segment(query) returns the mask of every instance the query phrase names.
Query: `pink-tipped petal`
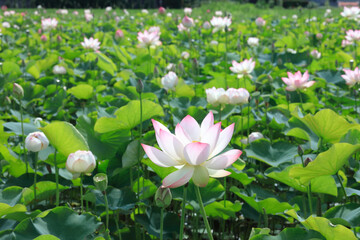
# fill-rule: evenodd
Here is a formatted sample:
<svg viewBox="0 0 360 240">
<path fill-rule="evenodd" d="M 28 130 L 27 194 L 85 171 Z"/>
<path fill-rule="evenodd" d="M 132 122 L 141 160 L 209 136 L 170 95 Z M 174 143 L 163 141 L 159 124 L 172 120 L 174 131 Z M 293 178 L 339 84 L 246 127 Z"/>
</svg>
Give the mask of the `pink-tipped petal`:
<svg viewBox="0 0 360 240">
<path fill-rule="evenodd" d="M 189 115 L 187 115 L 180 123 L 180 124 L 185 132 L 190 136 L 192 142 L 193 141 L 199 141 L 201 132 L 200 127 L 196 120 L 192 117 Z"/>
<path fill-rule="evenodd" d="M 180 124 L 177 124 L 176 128 L 175 129 L 175 134 L 178 139 L 184 144 L 182 145 L 186 145 L 192 142 L 191 137 L 185 132 Z"/>
<path fill-rule="evenodd" d="M 187 183 L 191 178 L 194 172 L 194 167 L 189 166 L 185 165 L 184 167 L 170 174 L 166 177 L 163 179 L 163 183 L 162 187 L 167 188 L 174 188 L 179 187 Z"/>
<path fill-rule="evenodd" d="M 303 85 L 307 88 L 312 86 L 315 82 L 316 81 L 310 81 L 306 83 Z"/>
<path fill-rule="evenodd" d="M 161 142 L 161 146 L 162 150 L 171 156 L 175 159 L 179 161 L 182 159 L 184 159 L 183 153 L 184 145 L 172 134 L 161 129 L 160 128 L 159 135 L 159 141 Z"/>
<path fill-rule="evenodd" d="M 204 187 L 208 184 L 209 178 L 209 173 L 206 167 L 200 166 L 196 166 L 193 174 L 192 179 L 195 185 L 199 186 L 200 187 Z"/>
<path fill-rule="evenodd" d="M 174 159 L 168 155 L 161 151 L 153 147 L 143 144 L 142 145 L 142 146 L 145 152 L 152 162 L 159 166 L 164 167 L 169 167 L 179 165 L 179 162 L 178 162 Z"/>
<path fill-rule="evenodd" d="M 211 158 L 215 156 L 219 153 L 225 149 L 225 148 L 229 143 L 233 134 L 234 130 L 234 123 L 225 128 L 220 134 L 216 146 L 212 152 L 211 151 L 210 158 Z"/>
<path fill-rule="evenodd" d="M 156 134 L 159 134 L 160 129 L 164 130 L 165 131 L 170 133 L 169 129 L 166 127 L 161 123 L 153 119 L 151 119 L 151 120 L 153 124 L 154 129 Z"/>
<path fill-rule="evenodd" d="M 193 142 L 185 146 L 184 151 L 184 156 L 186 161 L 191 165 L 199 165 L 206 161 L 208 159 L 210 151 L 210 145 L 206 143 L 197 142 Z"/>
<path fill-rule="evenodd" d="M 205 163 L 205 166 L 208 168 L 217 170 L 221 170 L 226 168 L 233 164 L 240 156 L 243 153 L 239 150 L 235 149 L 228 151 L 225 153 L 215 157 Z"/>
<path fill-rule="evenodd" d="M 201 142 L 208 143 L 210 146 L 210 151 L 211 153 L 214 149 L 217 143 L 221 130 L 221 122 L 218 123 L 212 126 L 202 135 Z"/>
<path fill-rule="evenodd" d="M 285 89 L 288 91 L 295 91 L 297 89 L 296 86 L 292 85 L 291 86 L 287 86 Z"/>
<path fill-rule="evenodd" d="M 225 177 L 231 174 L 232 173 L 224 170 L 216 170 L 208 169 L 209 175 L 210 177 L 217 178 Z"/>
<path fill-rule="evenodd" d="M 282 77 L 283 82 L 287 85 L 291 83 L 290 79 L 288 78 Z"/>
<path fill-rule="evenodd" d="M 201 124 L 201 136 L 205 136 L 204 135 L 209 128 L 214 125 L 214 117 L 212 112 L 210 111 L 207 115 L 203 120 Z"/>
</svg>

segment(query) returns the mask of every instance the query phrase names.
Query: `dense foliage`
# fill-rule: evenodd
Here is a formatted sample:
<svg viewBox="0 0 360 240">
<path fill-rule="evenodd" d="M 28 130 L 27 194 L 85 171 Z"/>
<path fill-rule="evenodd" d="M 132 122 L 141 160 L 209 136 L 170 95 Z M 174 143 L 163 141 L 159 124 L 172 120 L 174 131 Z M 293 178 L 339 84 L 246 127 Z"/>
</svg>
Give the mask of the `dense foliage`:
<svg viewBox="0 0 360 240">
<path fill-rule="evenodd" d="M 239 239 L 358 239 L 360 235 L 360 166 L 359 161 L 360 137 L 358 84 L 360 80 L 358 43 L 360 34 L 356 28 L 360 9 L 345 9 L 341 15 L 330 11 L 302 12 L 295 16 L 266 15 L 261 18 L 237 19 L 222 12 L 204 11 L 196 18 L 190 9 L 174 13 L 169 10 L 127 12 L 108 8 L 95 15 L 90 10 L 75 12 L 63 9 L 55 13 L 41 9 L 24 13 L 7 10 L 2 12 L 0 55 L 0 239 L 189 239 Z"/>
</svg>

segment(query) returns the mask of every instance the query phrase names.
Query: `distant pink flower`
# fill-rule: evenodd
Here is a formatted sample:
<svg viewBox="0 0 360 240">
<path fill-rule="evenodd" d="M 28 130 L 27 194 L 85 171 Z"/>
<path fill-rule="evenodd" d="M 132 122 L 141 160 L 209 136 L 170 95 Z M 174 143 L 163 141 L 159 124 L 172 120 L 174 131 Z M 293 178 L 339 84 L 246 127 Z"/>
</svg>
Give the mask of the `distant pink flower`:
<svg viewBox="0 0 360 240">
<path fill-rule="evenodd" d="M 341 75 L 341 77 L 347 82 L 345 83 L 351 87 L 355 85 L 355 84 L 360 82 L 360 72 L 358 67 L 356 67 L 353 71 L 349 69 L 343 69 L 343 70 L 345 73 L 345 75 Z"/>
<path fill-rule="evenodd" d="M 192 10 L 191 8 L 184 8 L 184 14 L 189 16 L 190 14 L 191 16 Z"/>
<path fill-rule="evenodd" d="M 206 28 L 206 30 L 211 28 L 211 26 L 209 22 L 207 21 L 205 21 L 202 26 L 205 30 Z"/>
<path fill-rule="evenodd" d="M 265 26 L 266 22 L 263 18 L 259 17 L 255 20 L 255 22 L 258 27 L 262 27 Z"/>
<path fill-rule="evenodd" d="M 159 7 L 158 12 L 160 14 L 165 14 L 166 12 L 165 8 L 163 7 Z"/>
<path fill-rule="evenodd" d="M 78 11 L 73 11 L 73 15 L 77 16 L 79 14 Z"/>
<path fill-rule="evenodd" d="M 286 73 L 288 74 L 288 78 L 282 77 L 283 82 L 287 85 L 286 90 L 289 91 L 294 91 L 298 89 L 304 89 L 312 86 L 315 82 L 316 81 L 308 81 L 309 79 L 309 75 L 307 70 L 303 75 L 302 75 L 300 71 L 299 71 L 294 74 L 293 74 L 290 72 Z"/>
<path fill-rule="evenodd" d="M 42 42 L 46 42 L 47 40 L 47 36 L 46 35 L 42 35 L 40 38 Z"/>
<path fill-rule="evenodd" d="M 191 30 L 187 28 L 181 23 L 178 25 L 177 26 L 179 32 L 183 32 L 186 31 L 184 32 Z"/>
<path fill-rule="evenodd" d="M 42 28 L 44 31 L 48 31 L 56 28 L 58 23 L 58 21 L 54 18 L 45 18 L 47 19 L 42 19 L 41 24 Z"/>
<path fill-rule="evenodd" d="M 317 33 L 316 35 L 316 39 L 319 40 L 321 40 L 323 38 L 323 34 L 321 33 Z"/>
<path fill-rule="evenodd" d="M 145 48 L 151 46 L 157 46 L 161 45 L 161 41 L 159 41 L 160 36 L 159 32 L 151 32 L 151 33 L 146 30 L 142 33 L 143 32 L 138 32 L 138 37 L 137 37 L 139 41 L 140 42 L 139 47 L 143 47 Z"/>
<path fill-rule="evenodd" d="M 115 33 L 115 37 L 116 39 L 120 39 L 124 37 L 124 34 L 122 30 L 120 29 L 118 29 Z"/>
<path fill-rule="evenodd" d="M 1 10 L 6 11 L 8 9 L 6 5 L 2 5 L 1 8 Z"/>
<path fill-rule="evenodd" d="M 345 39 L 351 42 L 358 41 L 360 40 L 360 30 L 354 30 L 350 29 L 352 30 L 348 30 L 346 33 Z"/>
<path fill-rule="evenodd" d="M 250 73 L 254 70 L 255 66 L 255 61 L 252 61 L 252 58 L 248 59 L 250 60 L 246 59 L 238 64 L 235 60 L 231 62 L 233 66 L 231 67 L 230 68 L 231 71 L 238 74 L 238 78 L 241 78 L 245 76 L 250 76 Z"/>
<path fill-rule="evenodd" d="M 232 173 L 224 170 L 235 162 L 240 156 L 242 152 L 236 149 L 230 150 L 219 155 L 229 143 L 233 134 L 234 128 L 234 123 L 221 131 L 221 123 L 214 124 L 214 118 L 211 111 L 205 118 L 199 126 L 195 119 L 188 115 L 176 126 L 174 135 L 162 124 L 154 120 L 152 120 L 155 131 L 155 135 L 159 146 L 162 150 L 143 144 L 142 145 L 147 155 L 154 164 L 163 167 L 176 167 L 178 170 L 170 174 L 163 179 L 163 187 L 174 188 L 184 185 L 192 179 L 195 185 L 202 187 L 206 186 L 210 177 L 225 177 Z"/>
<path fill-rule="evenodd" d="M 81 44 L 84 48 L 85 49 L 91 49 L 95 51 L 99 50 L 100 48 L 100 41 L 99 43 L 98 39 L 95 39 L 91 37 L 89 39 L 85 37 L 84 38 L 84 42 L 81 42 Z"/>
<path fill-rule="evenodd" d="M 342 13 L 341 11 L 341 16 L 342 16 L 349 19 L 355 20 L 359 18 L 360 13 L 360 9 L 359 7 L 355 7 L 347 8 L 349 7 L 344 7 L 344 9 Z"/>
<path fill-rule="evenodd" d="M 84 17 L 85 17 L 86 22 L 90 22 L 93 18 L 93 14 L 89 13 L 85 13 Z"/>
<path fill-rule="evenodd" d="M 314 59 L 320 59 L 321 57 L 321 53 L 317 50 L 315 49 L 311 51 L 310 54 Z"/>
<path fill-rule="evenodd" d="M 222 31 L 226 29 L 225 28 L 230 26 L 232 22 L 231 19 L 232 18 L 224 17 L 225 18 L 219 17 L 213 17 L 210 21 L 211 25 L 214 27 L 213 32 L 214 33 L 218 31 Z"/>
<path fill-rule="evenodd" d="M 182 18 L 182 23 L 184 27 L 189 29 L 190 28 L 194 26 L 195 24 L 193 19 L 187 16 L 184 16 L 183 20 Z"/>
<path fill-rule="evenodd" d="M 341 41 L 343 42 L 342 43 L 341 46 L 344 47 L 349 46 L 347 45 L 352 45 L 353 43 L 354 42 L 345 39 Z"/>
</svg>

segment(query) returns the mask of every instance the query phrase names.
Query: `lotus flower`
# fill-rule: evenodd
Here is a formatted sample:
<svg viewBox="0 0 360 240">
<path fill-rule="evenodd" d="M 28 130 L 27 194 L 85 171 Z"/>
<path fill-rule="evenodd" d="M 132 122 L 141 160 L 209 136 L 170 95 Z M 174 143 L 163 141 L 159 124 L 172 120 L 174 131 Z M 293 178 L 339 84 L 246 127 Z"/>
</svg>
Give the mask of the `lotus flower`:
<svg viewBox="0 0 360 240">
<path fill-rule="evenodd" d="M 238 64 L 235 60 L 232 61 L 232 65 L 234 66 L 230 67 L 230 69 L 231 71 L 238 74 L 237 78 L 241 78 L 245 76 L 250 76 L 250 73 L 254 70 L 255 66 L 255 61 L 252 61 L 252 58 L 248 59 L 250 60 L 246 59 Z"/>
<path fill-rule="evenodd" d="M 224 170 L 237 160 L 240 156 L 242 152 L 236 149 L 230 150 L 219 155 L 218 154 L 223 151 L 230 141 L 234 130 L 234 123 L 221 131 L 221 123 L 214 124 L 214 117 L 211 111 L 204 119 L 200 126 L 195 119 L 188 115 L 176 126 L 174 135 L 162 124 L 154 120 L 152 120 L 155 131 L 155 135 L 159 146 L 162 150 L 143 144 L 142 145 L 148 157 L 157 165 L 163 167 L 176 167 L 178 170 L 165 177 L 163 181 L 163 187 L 172 188 L 180 187 L 188 182 L 191 178 L 196 186 L 206 187 L 210 177 L 225 177 L 232 173 Z"/>
<path fill-rule="evenodd" d="M 184 14 L 189 16 L 189 14 L 190 16 L 192 12 L 192 8 L 184 8 Z"/>
<path fill-rule="evenodd" d="M 67 73 L 67 71 L 65 67 L 60 65 L 55 65 L 53 68 L 53 73 L 56 74 L 62 75 Z"/>
<path fill-rule="evenodd" d="M 56 28 L 58 23 L 58 21 L 54 18 L 45 18 L 47 19 L 42 19 L 41 24 L 41 26 L 44 31 L 48 31 Z"/>
<path fill-rule="evenodd" d="M 164 76 L 161 80 L 161 82 L 165 89 L 167 90 L 172 89 L 170 90 L 175 90 L 175 88 L 178 82 L 178 78 L 175 72 L 170 71 L 169 73 Z"/>
<path fill-rule="evenodd" d="M 92 37 L 88 39 L 85 36 L 84 38 L 84 42 L 81 42 L 81 44 L 84 48 L 85 49 L 91 49 L 95 51 L 99 50 L 100 48 L 100 42 L 96 39 L 92 38 Z"/>
<path fill-rule="evenodd" d="M 96 166 L 96 161 L 94 156 L 91 151 L 83 151 L 79 150 L 74 153 L 71 153 L 68 157 L 66 163 L 66 169 L 70 172 L 76 175 L 83 173 L 91 173 L 94 169 Z"/>
<path fill-rule="evenodd" d="M 355 85 L 356 83 L 360 82 L 360 72 L 358 67 L 356 67 L 353 71 L 349 69 L 343 69 L 343 70 L 345 73 L 345 75 L 341 75 L 341 77 L 347 82 L 345 83 L 351 87 Z"/>
<path fill-rule="evenodd" d="M 161 41 L 159 41 L 160 36 L 159 32 L 151 32 L 151 33 L 146 30 L 145 29 L 144 33 L 140 32 L 138 32 L 138 37 L 137 37 L 139 41 L 140 42 L 139 47 L 144 47 L 146 48 L 150 46 L 156 46 L 161 45 Z"/>
<path fill-rule="evenodd" d="M 49 143 L 48 139 L 47 138 L 44 133 L 40 132 L 33 132 L 28 135 L 25 140 L 25 146 L 28 151 L 34 152 L 38 152 L 48 147 Z"/>
<path fill-rule="evenodd" d="M 195 26 L 194 20 L 191 18 L 187 16 L 183 16 L 185 17 L 182 19 L 182 24 L 184 27 L 189 29 L 190 28 L 194 26 Z"/>
<path fill-rule="evenodd" d="M 255 47 L 259 45 L 259 39 L 255 37 L 249 37 L 247 41 L 248 45 L 252 47 Z"/>
<path fill-rule="evenodd" d="M 356 20 L 359 16 L 360 12 L 360 8 L 359 7 L 355 7 L 347 8 L 349 7 L 344 7 L 344 9 L 342 13 L 341 11 L 341 16 L 342 16 L 349 19 Z"/>
<path fill-rule="evenodd" d="M 246 89 L 242 88 L 236 89 L 232 88 L 228 88 L 230 89 L 227 89 L 226 94 L 228 95 L 229 99 L 229 103 L 232 104 L 244 104 L 248 103 L 248 102 L 250 95 L 248 91 Z"/>
<path fill-rule="evenodd" d="M 316 81 L 308 81 L 309 79 L 309 75 L 307 70 L 303 75 L 302 75 L 300 71 L 299 71 L 294 74 L 293 74 L 290 72 L 286 73 L 288 74 L 288 78 L 283 77 L 282 79 L 285 84 L 287 85 L 286 90 L 289 91 L 294 91 L 298 89 L 304 89 L 312 86 L 315 82 Z"/>
<path fill-rule="evenodd" d="M 266 22 L 263 18 L 259 17 L 255 20 L 255 22 L 258 27 L 262 27 L 265 26 Z"/>
<path fill-rule="evenodd" d="M 310 54 L 314 59 L 320 59 L 321 57 L 321 53 L 317 50 L 315 49 L 311 51 Z"/>
<path fill-rule="evenodd" d="M 217 90 L 214 86 L 213 88 L 206 89 L 207 101 L 210 104 L 216 107 L 216 106 L 220 105 L 229 104 L 229 96 L 223 88 L 218 88 Z"/>
<path fill-rule="evenodd" d="M 351 29 L 352 30 L 348 30 L 346 33 L 345 39 L 350 42 L 359 41 L 360 39 L 360 30 L 355 30 L 355 31 Z"/>
<path fill-rule="evenodd" d="M 229 27 L 231 24 L 231 18 L 225 17 L 224 18 L 220 17 L 213 17 L 210 22 L 213 27 L 214 27 L 213 32 L 214 33 L 218 31 L 222 31 L 225 30 L 225 27 Z"/>
</svg>

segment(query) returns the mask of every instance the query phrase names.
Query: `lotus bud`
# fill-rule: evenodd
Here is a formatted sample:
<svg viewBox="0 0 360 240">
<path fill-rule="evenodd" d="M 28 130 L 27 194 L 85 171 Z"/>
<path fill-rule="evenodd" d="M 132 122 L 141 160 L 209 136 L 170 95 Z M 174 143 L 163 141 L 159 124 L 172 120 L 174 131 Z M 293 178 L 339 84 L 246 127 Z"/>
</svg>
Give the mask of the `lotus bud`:
<svg viewBox="0 0 360 240">
<path fill-rule="evenodd" d="M 196 58 L 193 58 L 193 68 L 196 69 L 198 68 L 198 62 Z"/>
<path fill-rule="evenodd" d="M 307 157 L 304 162 L 304 167 L 306 167 L 309 163 L 313 161 L 310 157 Z"/>
<path fill-rule="evenodd" d="M 165 8 L 163 7 L 159 7 L 158 12 L 160 14 L 165 14 L 166 12 Z"/>
<path fill-rule="evenodd" d="M 66 169 L 70 172 L 77 175 L 83 173 L 90 173 L 95 169 L 96 165 L 96 161 L 94 156 L 91 151 L 84 151 L 80 150 L 73 153 L 71 153 L 68 157 L 66 163 Z"/>
<path fill-rule="evenodd" d="M 298 155 L 301 156 L 303 156 L 304 152 L 301 146 L 299 144 L 297 151 L 298 151 Z"/>
<path fill-rule="evenodd" d="M 42 150 L 47 148 L 49 144 L 49 140 L 47 138 L 44 133 L 40 132 L 33 132 L 28 135 L 25 140 L 25 146 L 28 151 L 34 152 L 38 152 Z"/>
<path fill-rule="evenodd" d="M 47 39 L 46 35 L 42 35 L 40 39 L 41 39 L 42 42 L 46 42 L 47 40 Z"/>
<path fill-rule="evenodd" d="M 144 88 L 143 82 L 139 79 L 138 80 L 136 86 L 136 91 L 140 94 L 143 92 Z"/>
<path fill-rule="evenodd" d="M 115 33 L 115 37 L 116 39 L 120 39 L 124 37 L 124 34 L 122 30 L 120 29 L 118 29 Z"/>
<path fill-rule="evenodd" d="M 155 196 L 155 200 L 156 206 L 163 208 L 164 208 L 168 207 L 171 203 L 172 199 L 172 195 L 170 189 L 168 188 L 159 187 L 156 192 Z"/>
<path fill-rule="evenodd" d="M 161 80 L 161 82 L 166 91 L 171 90 L 175 90 L 175 88 L 178 82 L 178 78 L 175 72 L 170 71 L 169 73 L 164 76 Z"/>
<path fill-rule="evenodd" d="M 57 37 L 57 41 L 59 44 L 62 40 L 62 38 L 59 34 Z"/>
<path fill-rule="evenodd" d="M 16 97 L 14 98 L 21 99 L 24 97 L 24 91 L 21 85 L 20 85 L 16 83 L 14 83 L 13 86 L 13 95 Z"/>
<path fill-rule="evenodd" d="M 7 95 L 4 100 L 5 104 L 10 105 L 11 104 L 11 100 Z"/>
<path fill-rule="evenodd" d="M 156 78 L 158 76 L 159 72 L 158 68 L 156 65 L 154 68 L 153 74 Z"/>
<path fill-rule="evenodd" d="M 94 184 L 96 188 L 100 191 L 104 193 L 106 191 L 108 184 L 108 178 L 106 174 L 102 173 L 100 173 L 96 174 L 93 178 Z"/>
</svg>

